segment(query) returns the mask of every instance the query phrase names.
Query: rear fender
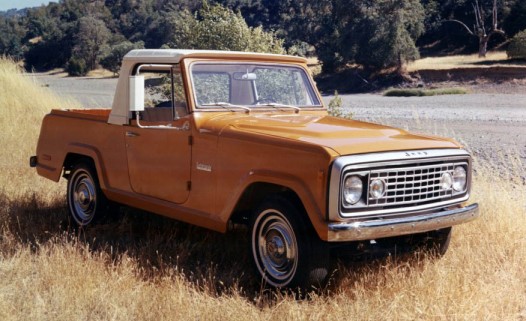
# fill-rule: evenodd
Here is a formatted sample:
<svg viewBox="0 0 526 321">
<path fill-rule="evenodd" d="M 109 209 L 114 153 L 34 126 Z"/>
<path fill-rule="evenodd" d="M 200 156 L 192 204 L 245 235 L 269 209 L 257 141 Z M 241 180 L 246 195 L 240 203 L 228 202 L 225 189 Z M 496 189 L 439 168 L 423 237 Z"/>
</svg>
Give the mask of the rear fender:
<svg viewBox="0 0 526 321">
<path fill-rule="evenodd" d="M 96 170 L 98 178 L 100 184 L 102 189 L 105 190 L 108 185 L 105 171 L 103 169 L 102 157 L 100 151 L 95 147 L 90 145 L 78 143 L 72 143 L 67 146 L 68 152 L 64 158 L 62 163 L 65 170 L 72 167 L 77 163 L 76 158 L 78 157 L 83 158 L 87 158 L 91 159 Z M 73 160 L 71 161 L 73 162 L 68 164 L 68 158 Z M 72 158 L 72 156 L 77 156 Z"/>
</svg>

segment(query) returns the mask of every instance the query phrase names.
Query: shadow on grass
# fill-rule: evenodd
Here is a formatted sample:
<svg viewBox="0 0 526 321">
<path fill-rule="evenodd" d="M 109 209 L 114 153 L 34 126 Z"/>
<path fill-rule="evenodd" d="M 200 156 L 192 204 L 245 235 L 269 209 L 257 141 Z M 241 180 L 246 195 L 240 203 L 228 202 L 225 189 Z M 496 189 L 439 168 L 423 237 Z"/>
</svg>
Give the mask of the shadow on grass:
<svg viewBox="0 0 526 321">
<path fill-rule="evenodd" d="M 479 61 L 471 63 L 471 65 L 482 66 L 503 65 L 522 65 L 526 66 L 526 60 L 524 59 L 509 59 L 507 60 L 487 60 Z"/>
<path fill-rule="evenodd" d="M 285 296 L 306 299 L 311 295 L 294 291 L 281 291 L 260 286 L 256 273 L 251 263 L 247 232 L 241 229 L 225 234 L 218 233 L 139 210 L 124 206 L 96 225 L 85 229 L 76 229 L 70 219 L 64 200 L 58 199 L 51 204 L 43 207 L 43 203 L 36 194 L 12 203 L 0 194 L 1 219 L 3 231 L 0 235 L 0 251 L 5 251 L 5 245 L 1 245 L 3 235 L 8 231 L 16 238 L 16 242 L 30 246 L 35 252 L 39 251 L 39 247 L 50 242 L 72 241 L 82 247 L 86 245 L 92 252 L 104 252 L 115 263 L 124 255 L 133 258 L 138 265 L 141 277 L 147 280 L 155 281 L 167 275 L 175 268 L 195 288 L 216 296 L 232 294 L 240 295 L 260 307 L 273 305 Z M 376 271 L 380 272 L 385 263 L 393 258 L 377 256 L 373 259 L 341 260 L 327 287 L 313 292 L 316 296 L 321 295 L 329 297 L 333 293 L 338 293 L 342 283 L 352 286 L 362 275 Z M 395 259 L 400 262 L 413 262 L 413 257 L 403 256 Z"/>
</svg>

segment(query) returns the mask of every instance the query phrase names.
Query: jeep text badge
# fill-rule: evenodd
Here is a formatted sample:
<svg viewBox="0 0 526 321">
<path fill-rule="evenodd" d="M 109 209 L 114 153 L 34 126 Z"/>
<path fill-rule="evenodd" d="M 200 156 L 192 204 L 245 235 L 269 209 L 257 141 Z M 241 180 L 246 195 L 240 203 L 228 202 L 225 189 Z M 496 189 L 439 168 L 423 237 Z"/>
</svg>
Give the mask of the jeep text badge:
<svg viewBox="0 0 526 321">
<path fill-rule="evenodd" d="M 212 166 L 207 164 L 204 164 L 197 162 L 196 165 L 197 170 L 205 171 L 207 172 L 211 172 L 212 170 Z"/>
</svg>

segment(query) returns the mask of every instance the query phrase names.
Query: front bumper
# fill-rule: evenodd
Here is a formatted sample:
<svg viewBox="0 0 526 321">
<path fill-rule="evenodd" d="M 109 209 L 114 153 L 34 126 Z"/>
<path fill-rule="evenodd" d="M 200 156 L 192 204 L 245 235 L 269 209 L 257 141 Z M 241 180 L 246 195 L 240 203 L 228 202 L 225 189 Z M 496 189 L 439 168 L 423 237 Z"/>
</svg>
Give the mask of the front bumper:
<svg viewBox="0 0 526 321">
<path fill-rule="evenodd" d="M 464 207 L 423 214 L 415 214 L 410 216 L 393 218 L 361 221 L 329 223 L 328 228 L 328 242 L 334 242 L 369 240 L 411 234 L 421 233 L 448 227 L 471 221 L 479 216 L 479 211 L 478 204 L 477 203 Z"/>
</svg>

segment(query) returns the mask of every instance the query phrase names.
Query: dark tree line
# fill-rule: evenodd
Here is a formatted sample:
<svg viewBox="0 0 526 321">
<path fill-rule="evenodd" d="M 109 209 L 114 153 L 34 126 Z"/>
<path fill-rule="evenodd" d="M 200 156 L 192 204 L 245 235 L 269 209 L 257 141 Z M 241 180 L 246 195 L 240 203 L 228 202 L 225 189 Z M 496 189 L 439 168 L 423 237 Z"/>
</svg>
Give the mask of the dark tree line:
<svg viewBox="0 0 526 321">
<path fill-rule="evenodd" d="M 477 52 L 478 40 L 469 36 L 463 25 L 471 27 L 483 23 L 491 23 L 493 0 L 478 0 L 478 15 L 473 14 L 474 0 L 363 0 L 359 1 L 333 0 L 203 0 L 61 0 L 45 6 L 0 14 L 0 54 L 24 60 L 28 68 L 43 69 L 66 67 L 74 74 L 81 74 L 100 65 L 116 72 L 122 55 L 132 48 L 188 48 L 285 52 L 301 55 L 316 55 L 323 64 L 323 69 L 328 72 L 353 64 L 372 70 L 392 67 L 401 68 L 407 62 L 418 58 L 420 54 L 445 54 L 455 52 Z M 506 32 L 490 38 L 489 47 L 503 42 L 526 28 L 526 0 L 497 0 L 499 30 Z M 444 23 L 453 19 L 462 23 Z"/>
</svg>

